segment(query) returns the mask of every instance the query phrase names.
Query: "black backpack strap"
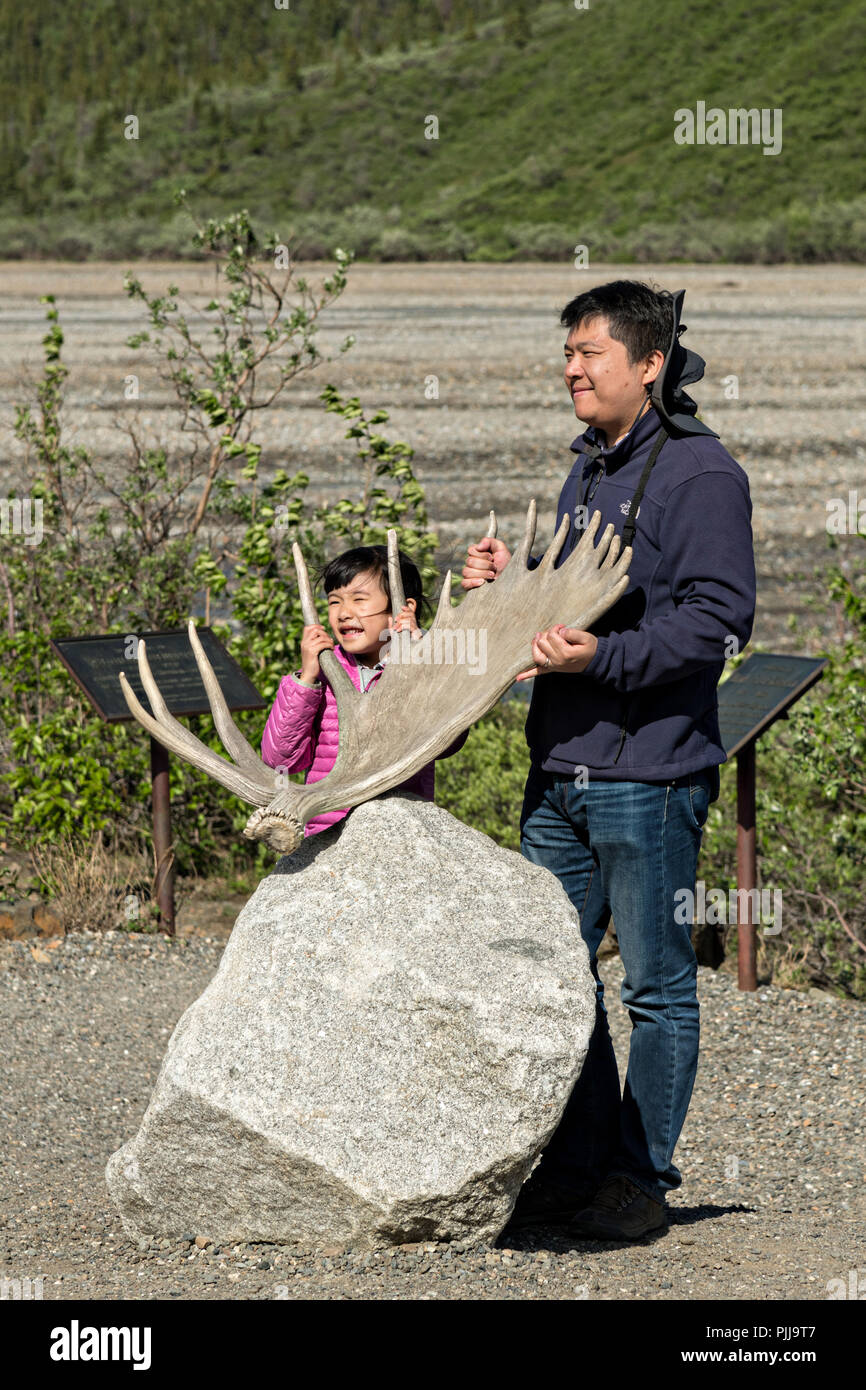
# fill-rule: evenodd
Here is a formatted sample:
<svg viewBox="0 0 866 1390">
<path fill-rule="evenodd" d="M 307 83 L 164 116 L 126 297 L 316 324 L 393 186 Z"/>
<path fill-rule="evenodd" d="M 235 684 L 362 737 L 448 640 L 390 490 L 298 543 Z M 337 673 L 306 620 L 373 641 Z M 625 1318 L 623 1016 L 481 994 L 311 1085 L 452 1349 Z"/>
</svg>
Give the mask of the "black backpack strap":
<svg viewBox="0 0 866 1390">
<path fill-rule="evenodd" d="M 636 527 L 636 515 L 650 475 L 664 443 L 669 437 L 667 430 L 663 425 L 657 435 L 643 471 L 636 491 L 631 501 L 627 518 L 623 530 L 623 545 L 627 547 L 633 544 Z"/>
</svg>

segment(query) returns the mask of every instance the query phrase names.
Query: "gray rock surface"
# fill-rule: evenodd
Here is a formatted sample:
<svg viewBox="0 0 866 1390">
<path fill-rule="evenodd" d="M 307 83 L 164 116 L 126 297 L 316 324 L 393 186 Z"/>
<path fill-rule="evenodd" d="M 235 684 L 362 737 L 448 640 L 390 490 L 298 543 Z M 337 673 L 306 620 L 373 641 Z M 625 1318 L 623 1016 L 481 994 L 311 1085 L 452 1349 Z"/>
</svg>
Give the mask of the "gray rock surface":
<svg viewBox="0 0 866 1390">
<path fill-rule="evenodd" d="M 594 985 L 576 914 L 556 878 L 422 799 L 394 794 L 359 807 L 337 828 L 309 838 L 295 855 L 280 860 L 240 914 L 214 979 L 176 1026 L 138 1134 L 110 1157 L 105 1176 L 128 1234 L 167 1237 L 203 1230 L 214 1240 L 340 1242 L 367 1249 L 421 1239 L 490 1241 L 503 1229 L 518 1191 L 555 1127 L 586 1055 L 594 1012 Z"/>
</svg>

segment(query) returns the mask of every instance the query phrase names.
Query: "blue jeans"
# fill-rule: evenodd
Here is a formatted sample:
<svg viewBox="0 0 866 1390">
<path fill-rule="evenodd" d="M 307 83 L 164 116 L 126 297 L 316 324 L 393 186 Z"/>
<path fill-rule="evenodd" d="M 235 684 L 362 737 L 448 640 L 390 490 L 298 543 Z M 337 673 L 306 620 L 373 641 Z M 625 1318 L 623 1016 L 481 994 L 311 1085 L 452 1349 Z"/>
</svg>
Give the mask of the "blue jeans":
<svg viewBox="0 0 866 1390">
<path fill-rule="evenodd" d="M 671 1158 L 686 1116 L 696 1074 L 699 1043 L 699 1005 L 696 992 L 697 964 L 691 941 L 691 921 L 675 921 L 676 890 L 695 889 L 697 858 L 716 770 L 692 773 L 666 783 L 591 780 L 583 787 L 569 774 L 547 773 L 533 766 L 527 781 L 521 818 L 521 851 L 526 858 L 557 875 L 578 914 L 596 985 L 596 1019 L 585 1063 L 558 1127 L 542 1154 L 538 1174 L 575 1187 L 598 1185 L 608 1176 L 624 1173 L 658 1201 L 683 1181 Z M 612 914 L 625 971 L 620 994 L 632 1022 L 627 1073 L 622 1096 L 596 955 Z"/>
</svg>

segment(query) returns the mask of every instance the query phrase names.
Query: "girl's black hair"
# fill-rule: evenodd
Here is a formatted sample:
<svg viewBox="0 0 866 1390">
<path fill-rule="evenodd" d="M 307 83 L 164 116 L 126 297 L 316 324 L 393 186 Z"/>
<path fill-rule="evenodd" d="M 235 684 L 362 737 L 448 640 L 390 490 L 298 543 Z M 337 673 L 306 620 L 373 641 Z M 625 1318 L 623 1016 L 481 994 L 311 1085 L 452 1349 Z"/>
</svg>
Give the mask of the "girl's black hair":
<svg viewBox="0 0 866 1390">
<path fill-rule="evenodd" d="M 388 572 L 387 545 L 372 545 L 355 547 L 342 553 L 333 559 L 322 569 L 317 577 L 317 582 L 322 584 L 326 593 L 349 584 L 360 574 L 371 573 L 378 578 L 390 605 L 391 596 Z M 421 576 L 416 564 L 402 551 L 398 550 L 402 581 L 406 599 L 412 598 L 416 599 L 416 617 L 433 610 L 423 594 Z"/>
</svg>

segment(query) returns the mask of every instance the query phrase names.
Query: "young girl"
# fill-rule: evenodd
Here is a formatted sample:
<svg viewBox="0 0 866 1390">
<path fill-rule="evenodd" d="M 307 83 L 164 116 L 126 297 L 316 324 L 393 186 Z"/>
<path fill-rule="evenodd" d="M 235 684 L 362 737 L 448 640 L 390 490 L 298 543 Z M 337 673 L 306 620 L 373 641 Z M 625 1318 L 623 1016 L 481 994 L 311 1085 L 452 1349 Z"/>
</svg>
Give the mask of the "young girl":
<svg viewBox="0 0 866 1390">
<path fill-rule="evenodd" d="M 265 727 L 262 742 L 262 758 L 270 766 L 292 772 L 307 771 L 306 783 L 321 779 L 332 769 L 338 752 L 338 721 L 336 701 L 330 686 L 320 678 L 318 654 L 329 647 L 348 672 L 355 686 L 365 694 L 379 679 L 385 663 L 379 658 L 393 631 L 409 630 L 413 638 L 421 635 L 416 616 L 420 607 L 427 607 L 417 566 L 402 553 L 398 553 L 406 603 L 396 616 L 392 614 L 386 545 L 356 547 L 338 556 L 326 566 L 320 578 L 328 598 L 328 622 L 336 643 L 319 623 L 303 627 L 300 669 L 282 679 Z M 401 785 L 401 789 L 434 800 L 434 763 L 430 763 Z M 308 821 L 304 835 L 319 833 L 349 815 L 348 809 L 330 811 Z M 457 752 L 466 740 L 467 730 L 440 756 L 447 757 Z"/>
</svg>

